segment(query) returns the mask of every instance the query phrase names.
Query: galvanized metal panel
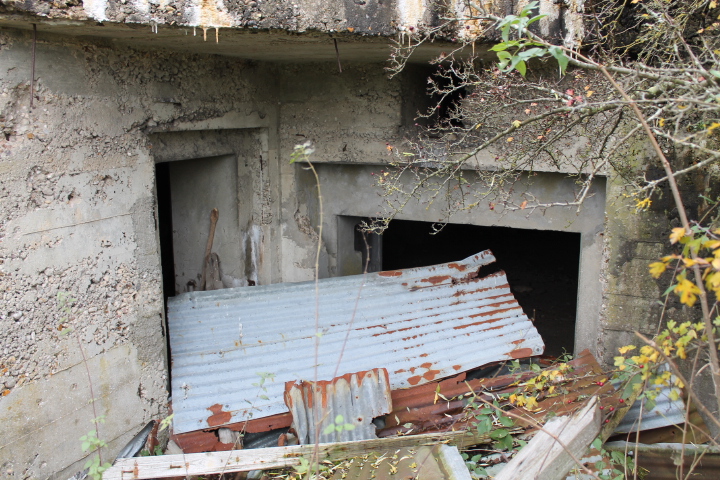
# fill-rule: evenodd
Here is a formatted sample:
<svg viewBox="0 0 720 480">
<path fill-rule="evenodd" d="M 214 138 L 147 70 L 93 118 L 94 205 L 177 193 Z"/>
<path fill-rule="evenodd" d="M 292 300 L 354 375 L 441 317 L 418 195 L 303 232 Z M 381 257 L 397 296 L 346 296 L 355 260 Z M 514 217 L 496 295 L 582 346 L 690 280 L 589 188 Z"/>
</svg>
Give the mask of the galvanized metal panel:
<svg viewBox="0 0 720 480">
<path fill-rule="evenodd" d="M 286 386 L 285 401 L 293 416 L 293 424 L 300 444 L 328 443 L 372 439 L 377 438 L 375 426 L 372 422 L 373 418 L 389 413 L 392 409 L 391 394 L 389 377 L 386 369 L 380 368 L 365 372 L 347 374 L 329 381 L 290 383 Z M 331 426 L 335 429 L 330 432 L 324 431 Z M 351 430 L 345 429 L 346 425 L 352 425 Z"/>
<path fill-rule="evenodd" d="M 314 282 L 273 285 L 187 293 L 169 299 L 168 317 L 172 359 L 174 429 L 179 433 L 286 412 L 283 397 L 285 381 L 314 380 L 317 367 L 317 380 L 330 380 L 338 373 L 387 368 L 393 390 L 417 385 L 492 362 L 543 353 L 544 346 L 541 338 L 512 295 L 504 273 L 500 272 L 483 278 L 476 278 L 480 267 L 495 260 L 490 251 L 485 251 L 461 261 L 430 267 L 320 280 L 317 291 Z M 315 356 L 315 339 L 319 341 L 317 366 Z M 261 382 L 261 375 L 274 377 Z"/>
<path fill-rule="evenodd" d="M 614 433 L 628 433 L 633 432 L 642 431 L 674 425 L 682 425 L 685 421 L 685 405 L 682 399 L 672 400 L 670 394 L 672 390 L 669 386 L 665 386 L 658 394 L 655 407 L 649 411 L 645 408 L 640 409 L 645 405 L 638 399 L 628 411 L 623 419 L 617 427 Z"/>
</svg>

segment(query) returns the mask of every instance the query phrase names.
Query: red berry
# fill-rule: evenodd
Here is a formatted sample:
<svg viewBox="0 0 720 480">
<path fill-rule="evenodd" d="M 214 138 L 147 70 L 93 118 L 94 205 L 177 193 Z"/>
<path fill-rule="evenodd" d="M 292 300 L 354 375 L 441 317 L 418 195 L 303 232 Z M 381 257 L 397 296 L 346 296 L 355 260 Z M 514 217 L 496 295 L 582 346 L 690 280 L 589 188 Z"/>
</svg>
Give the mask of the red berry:
<svg viewBox="0 0 720 480">
<path fill-rule="evenodd" d="M 606 419 L 605 422 L 606 424 L 610 422 L 610 419 Z"/>
<path fill-rule="evenodd" d="M 612 407 L 609 407 L 609 411 L 611 411 L 611 412 L 615 410 L 614 407 L 610 406 Z"/>
<path fill-rule="evenodd" d="M 596 382 L 598 386 L 604 386 L 604 382 L 598 381 L 600 382 Z"/>
<path fill-rule="evenodd" d="M 619 403 L 624 403 L 624 399 L 620 398 L 622 399 L 619 399 Z"/>
<path fill-rule="evenodd" d="M 641 368 L 644 368 L 644 365 L 640 364 L 639 367 L 639 368 L 643 369 Z"/>
<path fill-rule="evenodd" d="M 604 410 L 605 407 L 604 406 L 600 406 L 599 408 L 600 410 Z"/>
</svg>

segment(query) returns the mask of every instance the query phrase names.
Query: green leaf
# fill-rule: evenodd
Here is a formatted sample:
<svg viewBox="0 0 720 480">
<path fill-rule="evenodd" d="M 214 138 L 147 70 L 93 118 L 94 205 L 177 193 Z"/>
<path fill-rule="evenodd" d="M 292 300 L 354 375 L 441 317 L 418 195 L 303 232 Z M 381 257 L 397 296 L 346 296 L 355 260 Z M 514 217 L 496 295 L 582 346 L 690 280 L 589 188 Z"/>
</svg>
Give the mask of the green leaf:
<svg viewBox="0 0 720 480">
<path fill-rule="evenodd" d="M 507 430 L 503 429 L 496 429 L 490 433 L 490 437 L 494 440 L 499 440 L 504 438 L 508 436 L 509 432 Z"/>
<path fill-rule="evenodd" d="M 476 475 L 481 476 L 487 477 L 489 475 L 484 467 L 476 466 L 473 471 Z"/>
<path fill-rule="evenodd" d="M 356 428 L 355 425 L 349 423 L 345 423 L 347 424 L 344 424 L 344 428 L 346 431 L 350 431 L 355 429 Z"/>
<path fill-rule="evenodd" d="M 327 435 L 335 431 L 335 425 L 333 424 L 328 424 L 323 431 L 323 434 Z"/>
<path fill-rule="evenodd" d="M 544 55 L 548 52 L 542 48 L 535 47 L 522 51 L 517 55 L 524 60 L 528 60 L 532 58 L 545 56 Z"/>
<path fill-rule="evenodd" d="M 545 14 L 540 14 L 542 15 L 538 15 L 529 20 L 527 24 L 525 24 L 529 26 L 529 25 L 542 19 L 543 18 L 547 17 L 547 15 Z"/>
<path fill-rule="evenodd" d="M 602 445 L 603 443 L 601 438 L 599 437 L 592 442 L 592 447 L 599 451 L 602 449 Z"/>
<path fill-rule="evenodd" d="M 594 465 L 597 470 L 602 470 L 606 468 L 607 466 L 607 464 L 603 461 L 599 461 L 594 463 Z"/>
<path fill-rule="evenodd" d="M 344 423 L 344 419 L 343 415 L 337 415 L 335 418 L 335 423 L 338 424 Z"/>
<path fill-rule="evenodd" d="M 508 436 L 501 440 L 501 442 L 500 442 L 505 449 L 508 450 L 512 449 L 513 445 L 513 438 L 510 434 Z"/>
<path fill-rule="evenodd" d="M 716 70 L 711 70 L 708 72 L 717 78 L 720 78 L 720 71 Z"/>
<path fill-rule="evenodd" d="M 509 417 L 505 416 L 501 416 L 499 419 L 499 421 L 503 426 L 508 427 L 512 427 L 514 424 L 513 420 Z"/>
<path fill-rule="evenodd" d="M 564 74 L 566 70 L 569 63 L 569 59 L 561 48 L 557 46 L 549 47 L 549 53 L 557 60 L 560 70 L 561 74 Z"/>
</svg>

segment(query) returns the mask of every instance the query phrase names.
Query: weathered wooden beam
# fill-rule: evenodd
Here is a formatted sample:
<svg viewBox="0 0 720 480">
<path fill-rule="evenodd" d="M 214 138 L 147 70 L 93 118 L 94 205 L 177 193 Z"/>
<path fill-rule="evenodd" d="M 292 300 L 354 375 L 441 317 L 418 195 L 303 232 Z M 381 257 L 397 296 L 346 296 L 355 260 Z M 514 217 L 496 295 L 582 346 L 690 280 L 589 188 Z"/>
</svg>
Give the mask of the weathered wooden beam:
<svg viewBox="0 0 720 480">
<path fill-rule="evenodd" d="M 494 480 L 514 480 L 521 479 L 544 480 L 558 480 L 565 477 L 567 473 L 576 463 L 576 459 L 580 458 L 600 432 L 601 422 L 601 417 L 596 398 L 592 398 L 585 407 L 574 414 L 566 417 L 556 417 L 547 422 L 541 431 L 500 471 Z"/>
<path fill-rule="evenodd" d="M 132 480 L 226 473 L 289 467 L 300 464 L 301 457 L 310 459 L 314 453 L 315 445 L 302 445 L 259 449 L 255 449 L 131 458 L 119 460 L 103 474 L 103 480 Z M 319 444 L 318 449 L 318 460 L 339 461 L 374 452 L 413 446 L 430 445 L 441 443 L 464 446 L 492 442 L 488 435 L 477 435 L 464 431 L 402 436 L 350 442 Z"/>
</svg>

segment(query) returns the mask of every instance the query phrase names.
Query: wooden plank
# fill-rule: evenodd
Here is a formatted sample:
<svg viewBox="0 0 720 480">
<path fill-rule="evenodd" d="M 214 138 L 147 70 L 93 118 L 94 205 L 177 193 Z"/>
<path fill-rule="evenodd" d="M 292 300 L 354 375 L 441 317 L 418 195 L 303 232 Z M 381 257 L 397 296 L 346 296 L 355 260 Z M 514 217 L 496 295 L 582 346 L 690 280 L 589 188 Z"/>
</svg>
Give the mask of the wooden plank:
<svg viewBox="0 0 720 480">
<path fill-rule="evenodd" d="M 310 459 L 315 448 L 314 444 L 269 448 L 147 457 L 139 457 L 119 460 L 103 474 L 103 480 L 132 480 L 226 473 L 288 467 L 299 465 L 301 456 Z M 491 442 L 488 435 L 479 436 L 463 431 L 394 437 L 350 442 L 319 444 L 319 460 L 339 461 L 376 451 L 384 451 L 398 448 L 442 443 L 465 446 Z"/>
<path fill-rule="evenodd" d="M 495 476 L 495 480 L 513 480 L 522 479 L 545 480 L 558 480 L 564 478 L 568 471 L 576 465 L 575 459 L 579 459 L 600 432 L 601 422 L 601 417 L 597 402 L 597 398 L 593 398 L 583 409 L 568 417 L 556 417 L 547 422 L 542 431 L 538 432 L 532 440 Z"/>
</svg>

